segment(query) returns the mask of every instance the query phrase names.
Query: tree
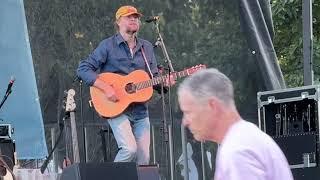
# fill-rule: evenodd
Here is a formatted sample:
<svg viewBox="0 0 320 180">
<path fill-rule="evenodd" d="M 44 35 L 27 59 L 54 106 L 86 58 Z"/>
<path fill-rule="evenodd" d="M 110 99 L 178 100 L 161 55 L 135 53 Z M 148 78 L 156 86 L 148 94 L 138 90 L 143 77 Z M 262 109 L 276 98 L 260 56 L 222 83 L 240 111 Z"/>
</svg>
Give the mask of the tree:
<svg viewBox="0 0 320 180">
<path fill-rule="evenodd" d="M 274 44 L 276 50 L 280 65 L 284 75 L 287 85 L 290 87 L 303 86 L 303 51 L 302 22 L 302 0 L 272 0 L 272 4 L 273 20 L 275 29 Z M 313 0 L 313 7 L 313 50 L 314 56 L 313 56 L 315 79 L 315 83 L 319 83 L 320 71 L 320 21 L 320 0 Z"/>
</svg>

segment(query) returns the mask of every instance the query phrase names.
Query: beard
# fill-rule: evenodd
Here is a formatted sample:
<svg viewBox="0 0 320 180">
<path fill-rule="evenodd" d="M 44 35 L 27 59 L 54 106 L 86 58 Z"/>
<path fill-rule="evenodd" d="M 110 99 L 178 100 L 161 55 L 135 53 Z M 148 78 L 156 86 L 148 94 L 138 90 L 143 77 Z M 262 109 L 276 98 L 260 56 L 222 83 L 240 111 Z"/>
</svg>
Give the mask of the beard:
<svg viewBox="0 0 320 180">
<path fill-rule="evenodd" d="M 137 25 L 129 25 L 128 27 L 127 25 L 126 32 L 128 34 L 134 34 L 138 32 L 139 28 L 139 26 Z"/>
<path fill-rule="evenodd" d="M 129 34 L 133 35 L 134 34 L 138 31 L 137 30 L 133 30 L 127 29 L 126 33 Z"/>
</svg>

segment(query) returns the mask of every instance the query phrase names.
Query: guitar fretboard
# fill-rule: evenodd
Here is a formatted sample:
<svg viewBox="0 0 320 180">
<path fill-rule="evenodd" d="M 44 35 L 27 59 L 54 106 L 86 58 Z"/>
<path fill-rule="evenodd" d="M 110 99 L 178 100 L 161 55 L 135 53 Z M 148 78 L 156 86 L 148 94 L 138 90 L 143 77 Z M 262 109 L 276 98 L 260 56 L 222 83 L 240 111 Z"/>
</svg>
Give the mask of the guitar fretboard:
<svg viewBox="0 0 320 180">
<path fill-rule="evenodd" d="M 163 83 L 168 79 L 168 75 L 164 75 L 164 76 L 155 77 L 155 78 L 145 81 L 140 82 L 135 84 L 136 90 L 138 90 L 146 88 Z M 197 66 L 199 67 L 191 68 L 178 72 L 175 72 L 171 73 L 173 79 L 175 79 L 183 77 L 190 75 L 198 70 L 205 68 L 205 66 Z"/>
</svg>

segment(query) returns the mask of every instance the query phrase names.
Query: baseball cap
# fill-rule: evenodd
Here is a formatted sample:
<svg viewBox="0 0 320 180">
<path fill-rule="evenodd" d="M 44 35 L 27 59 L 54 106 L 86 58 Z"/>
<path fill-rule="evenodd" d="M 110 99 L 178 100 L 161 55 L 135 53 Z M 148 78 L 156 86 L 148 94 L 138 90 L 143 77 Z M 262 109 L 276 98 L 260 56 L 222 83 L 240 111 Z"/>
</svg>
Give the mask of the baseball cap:
<svg viewBox="0 0 320 180">
<path fill-rule="evenodd" d="M 136 15 L 142 16 L 142 14 L 138 12 L 138 11 L 135 7 L 131 6 L 122 6 L 117 10 L 116 15 L 116 20 L 117 20 L 122 16 L 128 16 L 134 14 L 138 14 Z"/>
</svg>

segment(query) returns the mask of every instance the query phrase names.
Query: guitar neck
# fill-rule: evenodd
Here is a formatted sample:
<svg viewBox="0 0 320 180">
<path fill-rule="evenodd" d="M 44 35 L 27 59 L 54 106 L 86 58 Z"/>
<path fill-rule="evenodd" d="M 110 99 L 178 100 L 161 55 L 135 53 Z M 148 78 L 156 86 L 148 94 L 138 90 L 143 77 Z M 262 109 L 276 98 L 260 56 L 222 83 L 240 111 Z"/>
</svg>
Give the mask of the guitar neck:
<svg viewBox="0 0 320 180">
<path fill-rule="evenodd" d="M 73 159 L 74 163 L 79 163 L 80 161 L 79 145 L 78 140 L 76 124 L 75 119 L 75 112 L 70 112 L 70 116 L 71 130 L 72 143 L 73 155 Z"/>
<path fill-rule="evenodd" d="M 169 75 L 165 75 L 163 76 L 155 77 L 155 78 L 145 81 L 134 84 L 136 85 L 136 89 L 138 90 L 146 88 L 160 84 L 165 82 L 168 76 Z M 190 75 L 189 70 L 190 69 L 188 69 L 178 72 L 174 72 L 171 74 L 173 77 L 173 79 L 175 79 L 183 77 Z"/>
</svg>

